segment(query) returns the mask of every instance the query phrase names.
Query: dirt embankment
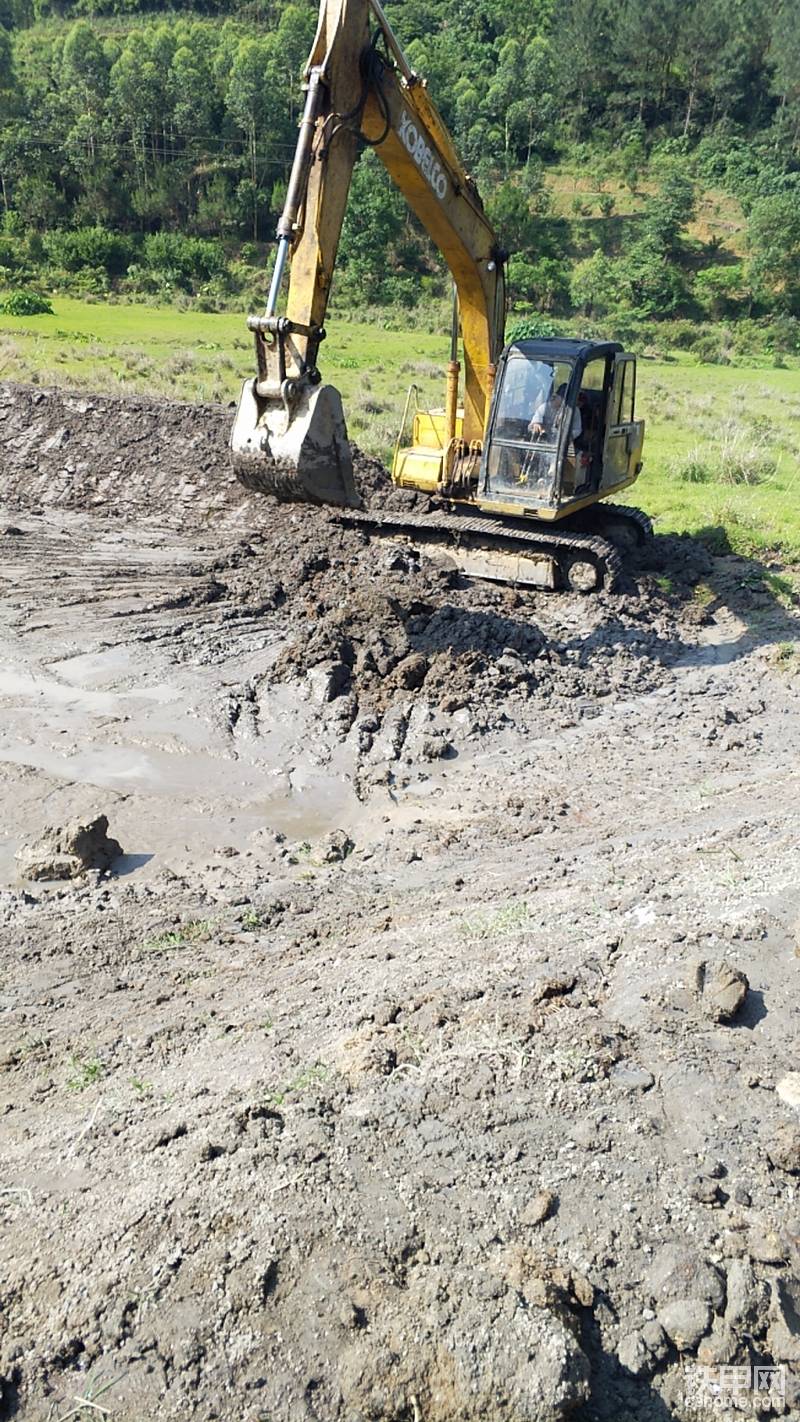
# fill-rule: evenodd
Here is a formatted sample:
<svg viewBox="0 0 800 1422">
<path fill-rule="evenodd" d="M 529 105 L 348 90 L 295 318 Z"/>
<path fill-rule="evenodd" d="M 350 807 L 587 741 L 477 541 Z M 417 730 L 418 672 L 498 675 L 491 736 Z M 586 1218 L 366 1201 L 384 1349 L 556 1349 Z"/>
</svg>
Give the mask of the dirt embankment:
<svg viewBox="0 0 800 1422">
<path fill-rule="evenodd" d="M 0 857 L 0 1111 L 5 1135 L 0 1170 L 0 1415 L 31 1420 L 89 1416 L 340 1422 L 707 1422 L 721 1416 L 800 1416 L 800 1266 L 795 1198 L 800 1165 L 797 1014 L 799 626 L 757 564 L 710 556 L 690 541 L 658 538 L 622 596 L 551 596 L 463 582 L 449 565 L 340 527 L 328 513 L 254 502 L 228 480 L 225 451 L 229 412 L 5 388 L 0 407 L 5 500 L 0 628 L 0 780 L 6 812 Z M 124 854 L 65 883 L 19 882 L 14 854 L 39 833 L 102 813 Z M 766 1404 L 753 1390 L 755 1366 L 777 1367 Z M 381 469 L 358 458 L 364 489 L 381 499 Z"/>
</svg>

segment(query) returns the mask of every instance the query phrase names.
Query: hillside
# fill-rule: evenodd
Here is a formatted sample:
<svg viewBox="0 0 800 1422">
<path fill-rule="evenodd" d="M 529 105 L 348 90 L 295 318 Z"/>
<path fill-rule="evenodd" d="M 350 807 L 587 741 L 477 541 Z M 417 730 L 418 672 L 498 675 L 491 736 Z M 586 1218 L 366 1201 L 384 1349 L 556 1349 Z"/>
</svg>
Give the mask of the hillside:
<svg viewBox="0 0 800 1422">
<path fill-rule="evenodd" d="M 389 15 L 413 65 L 425 76 L 512 256 L 511 289 L 516 310 L 621 329 L 637 320 L 731 321 L 745 316 L 761 324 L 747 341 L 780 356 L 797 351 L 800 308 L 800 47 L 788 0 L 776 6 L 666 0 L 656 7 L 632 0 L 623 9 L 576 0 L 557 10 L 546 0 L 527 8 L 511 0 L 488 6 L 445 0 L 396 0 Z M 261 298 L 263 266 L 283 197 L 296 134 L 301 72 L 316 22 L 314 3 L 249 4 L 223 16 L 214 0 L 199 13 L 92 0 L 52 5 L 46 0 L 6 0 L 0 34 L 0 274 L 8 288 L 143 299 L 198 301 L 208 310 Z M 446 273 L 372 154 L 365 154 L 356 171 L 334 295 L 338 308 L 427 305 L 447 294 Z"/>
</svg>

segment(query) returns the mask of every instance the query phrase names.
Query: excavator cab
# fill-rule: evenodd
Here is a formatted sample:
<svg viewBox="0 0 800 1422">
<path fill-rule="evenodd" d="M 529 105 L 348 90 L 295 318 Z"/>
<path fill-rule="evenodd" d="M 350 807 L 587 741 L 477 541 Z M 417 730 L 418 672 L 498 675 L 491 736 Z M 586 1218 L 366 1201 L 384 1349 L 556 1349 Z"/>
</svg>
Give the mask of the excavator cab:
<svg viewBox="0 0 800 1422">
<path fill-rule="evenodd" d="M 554 339 L 514 341 L 505 348 L 498 367 L 478 483 L 477 500 L 485 508 L 555 520 L 633 482 L 641 469 L 644 423 L 634 419 L 636 362 L 619 344 Z"/>
</svg>

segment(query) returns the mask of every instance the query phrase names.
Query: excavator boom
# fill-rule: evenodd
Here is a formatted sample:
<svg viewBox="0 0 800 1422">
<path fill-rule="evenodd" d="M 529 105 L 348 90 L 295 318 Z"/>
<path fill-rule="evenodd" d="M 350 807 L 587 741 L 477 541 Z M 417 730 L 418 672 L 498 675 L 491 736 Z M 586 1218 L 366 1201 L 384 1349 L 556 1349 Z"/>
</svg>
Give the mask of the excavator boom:
<svg viewBox="0 0 800 1422">
<path fill-rule="evenodd" d="M 241 482 L 279 497 L 353 506 L 358 504 L 340 393 L 322 382 L 317 363 L 351 177 L 360 145 L 371 145 L 448 264 L 457 289 L 464 354 L 463 441 L 478 448 L 485 431 L 496 362 L 502 348 L 505 303 L 502 254 L 474 183 L 462 164 L 423 81 L 410 68 L 377 0 L 321 0 L 317 30 L 306 70 L 306 100 L 285 204 L 277 232 L 277 252 L 266 312 L 248 319 L 256 344 L 257 376 L 243 387 L 231 440 L 233 465 Z M 291 267 L 285 316 L 276 314 L 286 263 Z M 455 436 L 455 399 L 451 399 L 450 440 Z"/>
</svg>

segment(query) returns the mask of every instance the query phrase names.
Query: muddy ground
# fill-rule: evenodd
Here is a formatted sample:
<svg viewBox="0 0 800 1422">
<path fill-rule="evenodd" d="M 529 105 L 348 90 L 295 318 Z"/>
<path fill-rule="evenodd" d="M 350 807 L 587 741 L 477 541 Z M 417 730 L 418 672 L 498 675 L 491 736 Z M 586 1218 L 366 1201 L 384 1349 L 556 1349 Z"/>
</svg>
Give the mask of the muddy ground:
<svg viewBox="0 0 800 1422">
<path fill-rule="evenodd" d="M 451 566 L 341 528 L 328 513 L 260 502 L 229 483 L 224 450 L 230 413 L 1 387 L 0 836 L 0 1415 L 5 1417 L 354 1422 L 606 1422 L 800 1414 L 800 1027 L 797 1014 L 799 618 L 763 565 L 658 536 L 620 595 L 551 595 L 463 582 Z M 42 830 L 101 814 L 124 851 L 111 868 L 62 882 L 23 878 Z M 367 498 L 381 500 L 381 471 L 358 462 Z M 782 1365 L 759 1402 L 749 1369 Z"/>
</svg>

